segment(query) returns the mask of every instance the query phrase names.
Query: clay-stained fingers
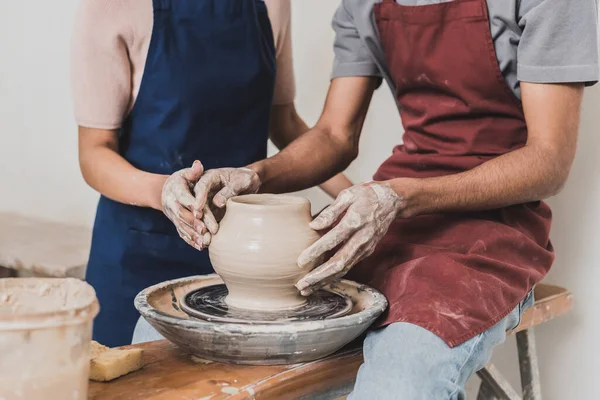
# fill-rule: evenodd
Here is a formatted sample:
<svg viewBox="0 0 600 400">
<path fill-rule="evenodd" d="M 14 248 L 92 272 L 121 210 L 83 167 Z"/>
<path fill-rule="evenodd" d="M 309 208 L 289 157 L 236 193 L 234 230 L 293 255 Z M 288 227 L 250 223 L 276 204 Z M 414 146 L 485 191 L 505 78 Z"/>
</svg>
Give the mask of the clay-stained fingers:
<svg viewBox="0 0 600 400">
<path fill-rule="evenodd" d="M 364 257 L 365 249 L 369 248 L 368 243 L 369 238 L 362 234 L 362 232 L 358 232 L 350 238 L 331 259 L 322 265 L 316 268 L 296 283 L 296 287 L 300 290 L 302 295 L 309 295 L 323 286 L 339 279 L 345 275 L 350 269 Z"/>
<path fill-rule="evenodd" d="M 179 205 L 192 212 L 196 200 L 186 183 L 184 186 L 182 182 L 182 187 L 177 189 L 177 191 L 173 193 L 176 201 Z M 192 216 L 193 218 L 193 213 Z"/>
<path fill-rule="evenodd" d="M 205 205 L 204 209 L 203 210 L 203 221 L 206 227 L 211 234 L 212 235 L 216 234 L 218 230 L 219 226 L 214 215 L 212 211 L 208 205 Z"/>
<path fill-rule="evenodd" d="M 182 224 L 192 229 L 195 229 L 195 225 L 197 220 L 189 209 L 185 208 L 178 203 L 176 203 L 174 213 L 178 221 Z"/>
<path fill-rule="evenodd" d="M 196 217 L 203 214 L 202 213 L 209 200 L 209 196 L 212 191 L 218 188 L 221 184 L 221 176 L 218 170 L 209 170 L 200 178 L 194 187 L 195 199 L 193 207 L 193 212 Z"/>
<path fill-rule="evenodd" d="M 350 226 L 344 222 L 345 216 L 338 224 L 309 247 L 302 252 L 298 258 L 298 265 L 302 268 L 309 264 L 327 252 L 335 248 L 349 238 L 354 233 L 355 229 L 353 226 Z"/>
<path fill-rule="evenodd" d="M 324 287 L 328 285 L 333 284 L 341 279 L 345 276 L 346 272 L 342 272 L 344 273 L 339 273 L 331 276 L 326 279 L 306 288 L 307 289 L 300 290 L 300 294 L 305 297 L 309 296 Z"/>
<path fill-rule="evenodd" d="M 223 208 L 225 206 L 228 199 L 237 195 L 237 190 L 236 190 L 228 185 L 226 185 L 218 192 L 217 192 L 213 198 L 213 204 L 218 207 Z"/>
<path fill-rule="evenodd" d="M 195 219 L 194 226 L 195 231 L 200 234 L 202 235 L 206 233 L 207 231 L 207 229 L 203 221 L 198 219 Z"/>
<path fill-rule="evenodd" d="M 201 162 L 197 160 L 195 160 L 191 167 L 182 171 L 182 176 L 189 182 L 195 184 L 201 177 L 204 172 L 204 168 Z"/>
<path fill-rule="evenodd" d="M 169 177 L 163 186 L 161 195 L 161 199 L 164 209 L 168 207 L 174 207 L 172 204 L 176 202 L 191 211 L 196 200 L 191 191 L 192 186 L 201 176 L 203 172 L 202 164 L 197 160 L 192 167 L 176 172 Z"/>
<path fill-rule="evenodd" d="M 200 250 L 202 250 L 206 248 L 210 245 L 212 238 L 212 234 L 211 236 L 210 232 L 205 232 L 205 233 L 201 235 L 196 238 L 196 245 L 195 247 Z"/>
<path fill-rule="evenodd" d="M 203 248 L 197 244 L 197 239 L 198 235 L 193 229 L 185 225 L 176 225 L 176 228 L 180 237 L 188 244 L 198 250 L 202 250 Z"/>
<path fill-rule="evenodd" d="M 210 245 L 212 238 L 212 234 L 211 236 L 210 232 L 206 232 L 202 237 L 203 247 L 206 248 Z"/>
<path fill-rule="evenodd" d="M 322 230 L 329 227 L 334 224 L 351 205 L 353 196 L 349 191 L 343 191 L 330 206 L 326 208 L 310 223 L 310 227 L 315 230 Z"/>
</svg>

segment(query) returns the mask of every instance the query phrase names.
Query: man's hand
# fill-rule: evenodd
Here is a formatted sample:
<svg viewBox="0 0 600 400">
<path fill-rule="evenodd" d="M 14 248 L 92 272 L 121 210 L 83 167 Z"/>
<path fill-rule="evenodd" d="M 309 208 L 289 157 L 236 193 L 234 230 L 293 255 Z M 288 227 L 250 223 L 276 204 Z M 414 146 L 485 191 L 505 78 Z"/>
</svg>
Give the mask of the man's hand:
<svg viewBox="0 0 600 400">
<path fill-rule="evenodd" d="M 252 194 L 257 192 L 261 184 L 260 178 L 256 172 L 248 168 L 221 168 L 207 171 L 200 179 L 195 186 L 194 191 L 195 195 L 194 214 L 197 218 L 202 218 L 204 224 L 208 230 L 205 236 L 207 240 L 203 240 L 202 248 L 206 247 L 210 244 L 211 236 L 217 233 L 218 229 L 218 223 L 215 217 L 213 206 L 219 209 L 223 209 L 228 199 L 235 196 L 243 194 Z"/>
<path fill-rule="evenodd" d="M 305 297 L 323 286 L 341 278 L 357 263 L 371 254 L 401 209 L 403 202 L 396 192 L 385 182 L 373 182 L 354 186 L 341 192 L 333 204 L 324 210 L 310 225 L 314 230 L 323 230 L 331 227 L 338 221 L 334 227 L 300 255 L 298 261 L 300 267 L 306 266 L 327 252 L 341 246 L 332 258 L 322 265 L 316 268 L 297 283 L 297 287 Z"/>
<path fill-rule="evenodd" d="M 203 223 L 200 220 L 195 218 L 192 211 L 195 203 L 195 199 L 191 190 L 195 183 L 199 180 L 205 170 L 199 161 L 195 161 L 191 168 L 187 168 L 176 172 L 167 179 L 162 189 L 162 207 L 165 214 L 174 224 L 181 238 L 185 240 L 188 244 L 202 251 L 204 241 L 208 240 L 210 235 L 206 235 Z M 206 240 L 203 236 L 207 236 Z"/>
</svg>

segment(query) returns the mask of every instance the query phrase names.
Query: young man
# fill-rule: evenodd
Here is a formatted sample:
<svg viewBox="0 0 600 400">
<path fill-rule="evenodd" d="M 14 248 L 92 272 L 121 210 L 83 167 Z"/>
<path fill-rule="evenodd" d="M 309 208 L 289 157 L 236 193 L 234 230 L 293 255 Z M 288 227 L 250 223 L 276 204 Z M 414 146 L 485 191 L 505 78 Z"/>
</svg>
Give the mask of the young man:
<svg viewBox="0 0 600 400">
<path fill-rule="evenodd" d="M 211 237 L 197 233 L 204 228 L 181 204 L 192 206 L 191 188 L 206 168 L 241 166 L 265 158 L 269 136 L 281 149 L 308 129 L 294 109 L 294 83 L 292 61 L 289 0 L 82 0 L 77 20 L 73 58 L 73 82 L 76 116 L 79 127 L 79 150 L 81 169 L 85 180 L 102 195 L 96 215 L 87 279 L 94 286 L 102 309 L 94 324 L 94 338 L 110 347 L 129 344 L 139 315 L 133 305 L 134 296 L 144 288 L 168 279 L 213 272 L 208 257 L 181 241 L 180 236 L 189 244 L 199 248 Z M 351 184 L 342 175 L 322 186 L 333 196 Z"/>
<path fill-rule="evenodd" d="M 356 157 L 361 129 L 372 95 L 383 76 L 396 97 L 404 129 L 403 142 L 375 173 L 374 181 L 347 189 L 311 223 L 315 230 L 330 230 L 298 258 L 301 266 L 334 249 L 336 254 L 296 284 L 304 295 L 343 276 L 369 284 L 385 293 L 391 306 L 365 340 L 364 359 L 351 399 L 464 399 L 464 382 L 488 361 L 495 346 L 504 341 L 506 332 L 518 324 L 521 311 L 530 305 L 532 287 L 546 275 L 554 258 L 549 236 L 552 212 L 541 200 L 557 193 L 566 181 L 575 153 L 583 86 L 598 81 L 597 12 L 595 1 L 514 0 L 396 1 L 344 0 L 334 18 L 336 56 L 332 81 L 323 114 L 315 127 L 273 158 L 250 164 L 247 168 L 226 168 L 207 171 L 195 187 L 197 213 L 212 221 L 207 204 L 223 207 L 227 198 L 240 193 L 293 191 L 320 183 L 346 167 Z"/>
</svg>

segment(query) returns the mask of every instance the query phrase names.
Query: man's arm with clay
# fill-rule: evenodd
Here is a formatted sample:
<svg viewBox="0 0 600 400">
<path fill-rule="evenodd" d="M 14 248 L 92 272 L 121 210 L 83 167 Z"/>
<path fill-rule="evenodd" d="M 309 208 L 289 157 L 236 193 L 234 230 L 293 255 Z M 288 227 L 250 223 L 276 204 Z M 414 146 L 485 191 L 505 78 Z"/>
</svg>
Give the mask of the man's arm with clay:
<svg viewBox="0 0 600 400">
<path fill-rule="evenodd" d="M 342 192 L 333 204 L 322 212 L 310 225 L 315 230 L 331 230 L 299 256 L 299 265 L 305 265 L 334 248 L 340 248 L 332 257 L 296 284 L 305 296 L 318 288 L 345 275 L 351 267 L 372 253 L 394 219 L 436 212 L 468 211 L 489 209 L 543 199 L 557 193 L 566 181 L 575 153 L 583 84 L 536 84 L 523 82 L 521 86 L 524 110 L 529 132 L 527 144 L 522 148 L 493 159 L 469 171 L 449 176 L 422 179 L 402 177 L 382 182 L 372 182 L 354 186 Z M 210 233 L 216 233 L 218 226 L 207 206 L 211 203 L 220 208 L 224 207 L 227 199 L 238 194 L 261 192 L 284 192 L 300 190 L 322 182 L 347 166 L 358 154 L 358 141 L 377 78 L 338 78 L 332 82 L 322 116 L 316 126 L 277 155 L 244 168 L 227 168 L 207 171 L 196 186 L 196 213 L 203 216 Z"/>
<path fill-rule="evenodd" d="M 309 131 L 309 128 L 301 117 L 297 113 L 294 103 L 273 106 L 271 114 L 270 129 L 270 138 L 277 148 L 281 150 L 305 133 Z M 352 186 L 352 182 L 342 173 L 340 173 L 319 185 L 320 189 L 333 198 L 337 197 L 341 191 Z"/>
<path fill-rule="evenodd" d="M 223 168 L 206 171 L 195 187 L 196 201 L 195 214 L 202 217 L 210 233 L 216 233 L 218 225 L 211 211 L 211 207 L 223 208 L 228 198 L 241 194 L 261 192 L 282 193 L 305 189 L 322 183 L 345 169 L 357 155 L 359 138 L 372 95 L 378 83 L 378 79 L 370 77 L 352 77 L 335 79 L 330 86 L 323 113 L 315 126 L 274 156 L 251 165 L 246 168 Z"/>
<path fill-rule="evenodd" d="M 299 256 L 299 265 L 306 265 L 328 251 L 342 245 L 335 255 L 298 282 L 297 286 L 305 296 L 318 288 L 343 276 L 359 261 L 370 255 L 395 218 L 404 218 L 436 212 L 456 212 L 492 209 L 544 199 L 558 193 L 567 179 L 575 154 L 583 89 L 583 84 L 537 84 L 522 82 L 521 87 L 524 111 L 528 130 L 528 140 L 524 147 L 490 160 L 471 170 L 453 175 L 423 179 L 399 177 L 385 182 L 375 182 L 355 186 L 341 193 L 337 200 L 311 223 L 312 228 L 317 230 L 332 229 Z"/>
</svg>

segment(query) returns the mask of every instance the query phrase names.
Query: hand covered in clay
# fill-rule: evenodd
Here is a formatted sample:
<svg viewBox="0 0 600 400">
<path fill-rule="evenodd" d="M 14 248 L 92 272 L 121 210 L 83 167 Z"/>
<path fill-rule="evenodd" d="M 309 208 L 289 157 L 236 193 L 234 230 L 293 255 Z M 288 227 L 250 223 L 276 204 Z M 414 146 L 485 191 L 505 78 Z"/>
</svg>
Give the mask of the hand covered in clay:
<svg viewBox="0 0 600 400">
<path fill-rule="evenodd" d="M 202 236 L 207 236 L 206 230 L 201 220 L 195 218 L 193 214 L 193 207 L 195 203 L 195 198 L 192 193 L 192 189 L 195 183 L 199 180 L 205 170 L 199 161 L 195 161 L 191 168 L 187 168 L 176 172 L 169 177 L 163 185 L 161 199 L 163 211 L 168 218 L 173 222 L 181 238 L 185 240 L 188 244 L 200 250 L 205 240 Z M 206 240 L 210 238 L 209 234 Z"/>
<path fill-rule="evenodd" d="M 356 185 L 341 192 L 333 204 L 320 213 L 310 224 L 311 228 L 318 230 L 331 229 L 316 242 L 299 255 L 298 266 L 303 267 L 318 259 L 327 252 L 337 248 L 341 245 L 337 251 L 328 261 L 314 269 L 296 284 L 302 295 L 309 295 L 323 286 L 341 278 L 355 265 L 360 261 L 373 253 L 376 246 L 385 234 L 399 212 L 403 202 L 396 192 L 386 182 L 373 182 L 365 184 Z"/>
<path fill-rule="evenodd" d="M 218 232 L 218 223 L 215 214 L 224 209 L 228 199 L 235 196 L 243 194 L 252 194 L 257 192 L 261 184 L 258 174 L 254 171 L 248 168 L 220 168 L 207 171 L 200 179 L 195 186 L 194 190 L 195 194 L 195 200 L 194 212 L 197 217 L 201 217 L 204 224 L 208 230 L 208 240 L 203 242 L 203 247 L 207 247 L 210 243 L 210 237 Z"/>
</svg>

